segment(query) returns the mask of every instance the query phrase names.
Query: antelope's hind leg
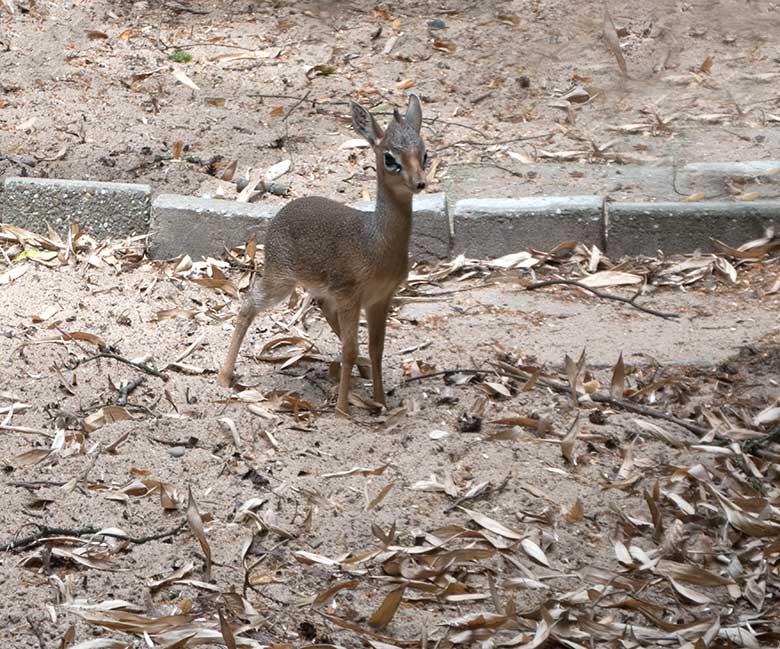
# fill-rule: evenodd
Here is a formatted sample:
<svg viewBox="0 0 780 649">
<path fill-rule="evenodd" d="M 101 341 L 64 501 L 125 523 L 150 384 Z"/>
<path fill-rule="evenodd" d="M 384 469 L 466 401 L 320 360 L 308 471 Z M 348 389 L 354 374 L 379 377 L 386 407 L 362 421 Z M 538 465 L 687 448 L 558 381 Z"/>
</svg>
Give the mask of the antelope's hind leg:
<svg viewBox="0 0 780 649">
<path fill-rule="evenodd" d="M 248 296 L 244 300 L 237 316 L 227 355 L 217 377 L 218 383 L 224 387 L 229 387 L 233 384 L 236 361 L 243 341 L 249 327 L 259 312 L 267 310 L 290 294 L 295 284 L 288 281 L 275 280 L 269 277 L 264 277 L 261 283 L 257 283 Z"/>
</svg>

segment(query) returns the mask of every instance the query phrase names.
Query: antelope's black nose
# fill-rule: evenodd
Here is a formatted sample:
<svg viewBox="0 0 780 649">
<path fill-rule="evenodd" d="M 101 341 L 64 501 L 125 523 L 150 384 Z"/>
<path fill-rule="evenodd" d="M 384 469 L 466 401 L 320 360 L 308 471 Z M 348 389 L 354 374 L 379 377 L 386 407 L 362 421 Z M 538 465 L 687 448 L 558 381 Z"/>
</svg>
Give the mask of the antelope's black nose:
<svg viewBox="0 0 780 649">
<path fill-rule="evenodd" d="M 426 183 L 425 181 L 421 181 L 417 183 L 416 188 L 419 190 L 421 190 L 425 189 L 426 185 Z"/>
</svg>

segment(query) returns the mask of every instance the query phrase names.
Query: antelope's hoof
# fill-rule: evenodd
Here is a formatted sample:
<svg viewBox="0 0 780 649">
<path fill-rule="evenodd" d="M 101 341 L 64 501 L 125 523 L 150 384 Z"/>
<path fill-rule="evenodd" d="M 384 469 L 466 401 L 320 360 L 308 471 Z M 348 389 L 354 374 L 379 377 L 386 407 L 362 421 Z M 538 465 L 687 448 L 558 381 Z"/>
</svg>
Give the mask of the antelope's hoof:
<svg viewBox="0 0 780 649">
<path fill-rule="evenodd" d="M 221 370 L 218 374 L 217 379 L 218 384 L 225 388 L 229 388 L 232 387 L 234 380 L 232 373 L 223 373 Z"/>
</svg>

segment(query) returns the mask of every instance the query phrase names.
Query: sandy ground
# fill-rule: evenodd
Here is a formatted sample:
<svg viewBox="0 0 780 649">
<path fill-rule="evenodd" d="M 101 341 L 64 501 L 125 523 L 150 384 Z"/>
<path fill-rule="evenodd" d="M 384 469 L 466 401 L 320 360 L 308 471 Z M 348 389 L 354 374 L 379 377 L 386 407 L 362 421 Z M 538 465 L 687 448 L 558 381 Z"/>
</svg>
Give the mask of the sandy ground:
<svg viewBox="0 0 780 649">
<path fill-rule="evenodd" d="M 557 646 L 772 646 L 778 643 L 778 448 L 777 261 L 738 265 L 736 285 L 709 271 L 690 287 L 651 287 L 645 303 L 682 316 L 671 322 L 562 289 L 527 293 L 528 273 L 485 275 L 483 267 L 405 292 L 390 325 L 386 358 L 389 411 L 374 415 L 364 407 L 370 381 L 356 378 L 353 421 L 335 418 L 329 367 L 338 354 L 336 340 L 315 311 L 289 328 L 297 303 L 257 319 L 240 360 L 241 381 L 252 387 L 238 395 L 215 384 L 237 303 L 222 292 L 196 283 L 199 275 L 145 262 L 133 254 L 81 253 L 66 264 L 23 247 L 0 259 L 0 545 L 0 638 L 9 647 L 231 646 L 308 645 L 407 647 L 496 645 Z M 527 161 L 614 166 L 627 162 L 771 157 L 777 133 L 777 5 L 768 2 L 701 4 L 619 2 L 610 8 L 628 66 L 625 80 L 603 38 L 603 5 L 548 2 L 341 4 L 234 2 L 15 2 L 16 14 L 0 13 L 0 173 L 151 182 L 156 191 L 214 194 L 224 167 L 237 160 L 237 175 L 290 158 L 289 196 L 317 192 L 355 200 L 373 185 L 373 171 L 364 151 L 338 148 L 353 135 L 345 118 L 347 97 L 389 111 L 413 89 L 426 104 L 426 136 L 437 156 L 434 191 L 466 168 L 510 194 L 523 192 Z M 625 358 L 624 393 L 633 405 L 674 415 L 699 432 L 582 395 L 609 395 L 615 360 Z M 541 367 L 547 380 L 566 381 L 565 353 L 575 360 L 585 347 L 590 361 L 578 372 L 579 407 L 567 391 L 529 382 L 523 371 Z M 189 353 L 162 378 L 110 358 L 87 360 L 100 350 L 162 369 Z M 657 267 L 629 259 L 618 268 L 657 281 Z M 297 344 L 268 350 L 278 361 L 252 360 L 267 343 L 287 335 Z M 580 277 L 588 257 L 541 271 Z M 564 111 L 557 102 L 578 83 L 587 95 Z M 169 60 L 176 50 L 193 54 L 190 63 Z M 455 368 L 471 371 L 418 377 Z M 169 159 L 181 141 L 182 160 Z"/>
<path fill-rule="evenodd" d="M 776 297 L 770 292 L 777 265 L 742 267 L 736 287 L 706 278 L 689 290 L 659 288 L 642 303 L 681 314 L 682 322 L 668 322 L 610 302 L 596 301 L 562 290 L 523 292 L 528 273 L 513 272 L 406 291 L 391 322 L 386 360 L 390 412 L 376 416 L 356 406 L 352 422 L 335 417 L 328 365 L 338 354 L 335 338 L 315 311 L 288 329 L 297 304 L 257 319 L 239 363 L 243 383 L 252 386 L 242 401 L 216 385 L 213 373 L 225 351 L 234 301 L 160 265 L 131 263 L 123 272 L 81 264 L 55 269 L 34 266 L 8 286 L 1 286 L 0 405 L 27 404 L 10 422 L 39 432 L 8 431 L 0 435 L 0 456 L 4 470 L 0 524 L 3 543 L 37 533 L 35 524 L 62 529 L 3 553 L 0 578 L 5 597 L 0 623 L 8 647 L 56 646 L 72 626 L 76 641 L 110 637 L 123 647 L 146 628 L 159 647 L 194 632 L 218 634 L 218 609 L 246 642 L 360 646 L 366 641 L 418 647 L 422 637 L 466 646 L 486 637 L 531 639 L 543 609 L 558 620 L 560 637 L 575 638 L 587 620 L 652 628 L 668 641 L 669 633 L 620 601 L 624 588 L 652 613 L 680 624 L 721 616 L 725 627 L 750 611 L 745 579 L 761 578 L 747 558 L 738 599 L 720 587 L 688 586 L 708 601 L 694 605 L 654 572 L 641 571 L 644 557 L 687 562 L 724 575 L 724 566 L 697 553 L 720 537 L 723 522 L 703 488 L 680 478 L 685 467 L 708 466 L 720 488 L 736 488 L 747 499 L 747 486 L 727 480 L 720 451 L 670 446 L 699 441 L 680 426 L 587 401 L 575 409 L 570 395 L 541 387 L 522 392 L 525 381 L 492 374 L 494 361 L 548 368 L 549 376 L 565 381 L 562 355 L 592 348 L 593 370 L 582 377 L 608 387 L 615 358 L 623 351 L 629 388 L 652 387 L 635 400 L 705 425 L 703 412 L 750 416 L 773 401 L 780 372 L 777 357 Z M 288 368 L 249 358 L 272 339 L 301 335 L 317 347 Z M 195 341 L 200 342 L 182 369 L 167 369 L 167 382 L 108 358 L 77 364 L 95 353 L 95 342 L 159 368 L 174 360 Z M 185 515 L 189 489 L 201 513 L 214 566 L 206 575 L 202 548 L 188 528 L 159 540 L 147 537 L 177 529 Z M 698 503 L 696 513 L 682 513 L 668 496 L 657 496 L 662 525 L 655 529 L 647 501 L 655 488 Z M 386 627 L 368 625 L 384 598 L 406 583 L 401 604 Z M 770 445 L 750 456 L 765 475 L 765 490 L 753 496 L 776 502 L 776 478 L 761 455 Z M 83 532 L 116 527 L 137 541 L 114 547 Z M 618 580 L 595 610 L 576 594 Z M 477 377 L 459 374 L 405 382 L 416 375 L 460 367 L 483 369 Z M 542 419 L 549 428 L 492 424 L 508 417 Z M 113 414 L 123 384 L 142 377 L 146 379 Z M 775 554 L 763 564 L 764 586 L 772 594 Z M 562 441 L 579 413 L 579 434 L 571 452 Z M 768 598 L 761 619 L 776 620 L 775 602 Z M 764 639 L 779 631 L 771 621 L 757 626 Z M 368 396 L 368 381 L 355 378 L 355 395 Z M 120 421 L 94 422 L 101 408 Z M 57 428 L 67 432 L 59 444 L 49 438 Z M 435 557 L 414 554 L 433 543 Z M 664 644 L 651 633 L 641 646 Z M 458 501 L 478 485 L 476 498 Z M 270 352 L 286 359 L 283 346 Z"/>
<path fill-rule="evenodd" d="M 626 65 L 625 79 L 604 38 L 603 4 L 580 1 L 575 10 L 559 0 L 427 3 L 403 1 L 379 4 L 311 2 L 135 2 L 12 0 L 21 10 L 0 13 L 0 174 L 149 182 L 156 192 L 234 196 L 234 184 L 218 182 L 229 163 L 237 162 L 236 177 L 290 158 L 295 167 L 283 180 L 290 198 L 312 192 L 356 201 L 366 190 L 373 163 L 364 150 L 339 148 L 352 138 L 346 102 L 351 98 L 384 113 L 404 103 L 408 91 L 419 93 L 425 106 L 425 134 L 435 161 L 431 188 L 473 193 L 517 196 L 552 192 L 561 181 L 527 177 L 527 164 L 571 162 L 575 167 L 776 157 L 780 108 L 776 86 L 780 45 L 770 36 L 780 30 L 780 13 L 775 2 L 726 0 L 716 3 L 622 0 L 610 6 Z M 183 77 L 199 87 L 196 91 L 181 82 Z M 264 200 L 282 203 L 284 197 L 268 196 Z M 582 194 L 594 190 L 579 180 Z M 626 194 L 642 196 L 641 186 Z M 185 53 L 189 62 L 172 61 Z"/>
</svg>

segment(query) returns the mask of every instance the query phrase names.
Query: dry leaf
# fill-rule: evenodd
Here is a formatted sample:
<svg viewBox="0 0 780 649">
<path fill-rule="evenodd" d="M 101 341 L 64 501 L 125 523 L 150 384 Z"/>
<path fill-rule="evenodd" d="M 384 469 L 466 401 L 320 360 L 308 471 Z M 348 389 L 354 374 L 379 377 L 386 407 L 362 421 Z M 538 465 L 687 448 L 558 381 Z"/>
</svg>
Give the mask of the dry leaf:
<svg viewBox="0 0 780 649">
<path fill-rule="evenodd" d="M 321 607 L 329 603 L 338 592 L 347 589 L 353 589 L 359 586 L 361 582 L 357 580 L 348 580 L 337 582 L 318 594 L 314 598 L 311 605 L 315 607 Z"/>
<path fill-rule="evenodd" d="M 317 76 L 327 76 L 335 74 L 337 70 L 335 66 L 328 64 L 319 64 L 312 66 L 306 70 L 305 74 L 308 79 L 311 79 Z"/>
<path fill-rule="evenodd" d="M 393 618 L 401 602 L 407 586 L 408 585 L 404 584 L 390 592 L 373 614 L 367 623 L 374 628 L 381 629 L 387 626 Z"/>
<path fill-rule="evenodd" d="M 605 2 L 604 11 L 603 32 L 604 38 L 610 50 L 615 58 L 623 77 L 628 77 L 626 62 L 624 58 L 615 26 L 607 5 Z"/>
<path fill-rule="evenodd" d="M 581 522 L 584 518 L 584 506 L 582 500 L 578 497 L 577 499 L 570 509 L 564 513 L 567 522 L 572 523 Z"/>
<path fill-rule="evenodd" d="M 194 563 L 192 561 L 188 561 L 179 568 L 169 575 L 159 580 L 148 581 L 146 585 L 152 591 L 154 591 L 172 584 L 172 583 L 181 579 L 190 574 L 194 567 Z"/>
<path fill-rule="evenodd" d="M 320 477 L 326 478 L 341 477 L 353 475 L 372 476 L 380 475 L 384 473 L 388 465 L 380 465 L 382 466 L 372 468 L 362 467 L 356 467 L 343 471 L 324 474 Z"/>
<path fill-rule="evenodd" d="M 220 607 L 218 611 L 220 626 L 220 631 L 226 647 L 229 649 L 237 649 L 237 644 L 235 636 L 229 624 L 225 618 L 223 613 L 223 609 Z"/>
<path fill-rule="evenodd" d="M 174 78 L 180 83 L 194 90 L 198 91 L 200 89 L 187 75 L 182 69 L 178 68 L 174 68 L 173 73 Z"/>
<path fill-rule="evenodd" d="M 368 503 L 366 507 L 366 511 L 372 510 L 381 503 L 393 487 L 395 483 L 391 482 L 383 487 L 377 495 Z"/>
<path fill-rule="evenodd" d="M 34 449 L 16 456 L 11 461 L 13 466 L 19 467 L 35 465 L 48 457 L 51 452 L 47 449 Z"/>
<path fill-rule="evenodd" d="M 205 571 L 204 576 L 206 581 L 211 581 L 211 551 L 206 536 L 202 518 L 198 510 L 196 502 L 193 496 L 191 486 L 188 486 L 188 493 L 187 518 L 190 529 L 198 541 L 204 554 L 205 560 Z"/>
<path fill-rule="evenodd" d="M 673 579 L 669 580 L 675 590 L 684 598 L 696 604 L 710 604 L 713 600 L 707 596 L 695 590 L 682 585 Z"/>
<path fill-rule="evenodd" d="M 475 511 L 460 507 L 472 520 L 482 527 L 494 533 L 509 539 L 519 540 L 524 539 L 522 535 L 487 516 Z"/>
<path fill-rule="evenodd" d="M 611 287 L 636 284 L 640 284 L 644 281 L 642 277 L 635 274 L 618 271 L 612 271 L 608 270 L 598 272 L 581 279 L 580 283 L 591 288 Z"/>
<path fill-rule="evenodd" d="M 567 462 L 573 465 L 576 465 L 576 456 L 574 452 L 576 441 L 580 428 L 580 418 L 578 413 L 561 442 L 561 451 L 564 458 Z"/>
<path fill-rule="evenodd" d="M 457 46 L 453 43 L 448 41 L 434 40 L 432 47 L 436 50 L 450 54 L 454 54 L 457 50 Z"/>
<path fill-rule="evenodd" d="M 531 558 L 537 562 L 547 567 L 551 567 L 547 558 L 543 550 L 534 542 L 530 539 L 526 538 L 521 541 L 521 546 L 524 552 Z"/>
<path fill-rule="evenodd" d="M 610 396 L 614 399 L 621 399 L 624 397 L 625 385 L 625 368 L 621 351 L 617 362 L 614 366 L 610 385 Z"/>
</svg>

